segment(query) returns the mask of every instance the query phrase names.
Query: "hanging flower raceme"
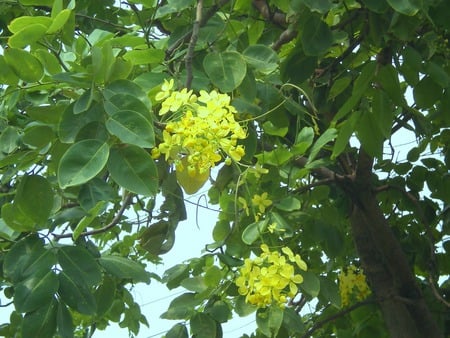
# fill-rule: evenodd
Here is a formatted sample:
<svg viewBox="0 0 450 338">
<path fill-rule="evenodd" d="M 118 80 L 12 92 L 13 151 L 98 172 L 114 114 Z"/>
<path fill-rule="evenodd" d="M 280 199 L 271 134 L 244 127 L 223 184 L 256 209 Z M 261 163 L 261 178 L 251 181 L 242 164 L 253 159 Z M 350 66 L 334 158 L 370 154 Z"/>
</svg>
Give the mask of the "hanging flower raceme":
<svg viewBox="0 0 450 338">
<path fill-rule="evenodd" d="M 179 91 L 173 91 L 173 80 L 164 82 L 160 91 L 156 96 L 156 100 L 162 101 L 159 115 L 171 114 L 163 132 L 163 142 L 151 152 L 154 158 L 164 155 L 166 160 L 175 164 L 177 175 L 180 173 L 179 181 L 184 179 L 190 183 L 201 177 L 203 182 L 199 182 L 193 189 L 188 189 L 180 182 L 188 193 L 192 193 L 198 190 L 208 178 L 210 170 L 215 164 L 224 159 L 226 163 L 231 163 L 231 160 L 240 161 L 245 154 L 244 147 L 237 144 L 238 139 L 246 139 L 246 132 L 235 119 L 236 110 L 230 103 L 230 97 L 225 94 L 221 94 L 214 90 L 209 93 L 201 89 L 199 96 L 195 95 L 192 90 L 183 89 Z"/>
<path fill-rule="evenodd" d="M 343 269 L 338 278 L 339 280 L 339 289 L 341 297 L 341 302 L 344 307 L 350 304 L 351 300 L 355 300 L 360 301 L 364 300 L 371 292 L 367 283 L 366 278 L 362 270 L 357 268 L 353 265 L 351 265 L 344 271 Z"/>
<path fill-rule="evenodd" d="M 239 276 L 235 282 L 238 288 L 238 292 L 242 295 L 246 296 L 246 302 L 262 308 L 272 304 L 284 306 L 288 300 L 294 298 L 298 291 L 297 285 L 303 282 L 303 277 L 296 273 L 300 269 L 306 271 L 307 265 L 298 254 L 294 255 L 291 249 L 287 247 L 282 247 L 282 253 L 275 251 L 270 251 L 266 244 L 261 244 L 262 254 L 254 259 L 245 259 L 244 264 L 239 271 Z"/>
</svg>

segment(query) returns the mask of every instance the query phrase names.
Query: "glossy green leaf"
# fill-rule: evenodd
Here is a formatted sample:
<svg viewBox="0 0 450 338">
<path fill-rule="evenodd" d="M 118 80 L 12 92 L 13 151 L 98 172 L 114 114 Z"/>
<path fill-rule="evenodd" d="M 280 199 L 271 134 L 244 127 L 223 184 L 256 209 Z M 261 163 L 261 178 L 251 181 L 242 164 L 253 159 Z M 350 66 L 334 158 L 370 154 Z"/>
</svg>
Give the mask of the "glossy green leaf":
<svg viewBox="0 0 450 338">
<path fill-rule="evenodd" d="M 30 337 L 49 338 L 53 338 L 55 334 L 56 328 L 57 306 L 57 302 L 54 298 L 52 301 L 46 304 L 42 304 L 42 307 L 33 312 L 26 314 L 23 319 L 22 324 L 22 337 Z"/>
<path fill-rule="evenodd" d="M 336 80 L 331 87 L 330 90 L 328 98 L 330 99 L 334 99 L 346 89 L 347 89 L 350 84 L 352 80 L 352 78 L 348 76 L 344 77 L 342 77 Z"/>
<path fill-rule="evenodd" d="M 53 21 L 50 17 L 44 16 L 20 16 L 11 21 L 8 25 L 8 28 L 10 32 L 15 33 L 19 32 L 27 27 L 38 24 L 47 27 L 49 27 Z"/>
<path fill-rule="evenodd" d="M 85 210 L 89 210 L 93 208 L 98 202 L 103 201 L 111 201 L 117 197 L 117 194 L 111 186 L 100 178 L 94 178 L 82 186 L 78 196 L 78 199 L 82 208 Z"/>
<path fill-rule="evenodd" d="M 48 304 L 52 299 L 59 286 L 57 275 L 52 271 L 49 270 L 46 275 L 38 276 L 33 276 L 19 283 L 15 286 L 14 303 L 16 310 L 23 313 L 27 312 L 31 312 L 38 309 L 44 304 Z"/>
<path fill-rule="evenodd" d="M 15 206 L 36 223 L 40 225 L 44 224 L 50 216 L 53 206 L 53 200 L 54 196 L 51 185 L 44 177 L 36 175 L 31 175 L 23 177 L 18 187 L 15 200 Z"/>
<path fill-rule="evenodd" d="M 2 206 L 1 211 L 2 217 L 7 226 L 14 231 L 21 232 L 28 232 L 36 230 L 36 223 L 12 203 L 6 203 Z"/>
<path fill-rule="evenodd" d="M 101 285 L 96 289 L 94 295 L 96 300 L 97 306 L 97 316 L 103 316 L 109 311 L 112 306 L 115 299 L 117 298 L 116 293 L 116 288 L 117 286 L 113 278 L 105 276 L 103 280 Z"/>
<path fill-rule="evenodd" d="M 152 224 L 148 227 L 140 234 L 139 238 L 141 247 L 153 255 L 160 255 L 168 252 L 173 246 L 175 238 L 175 232 L 174 230 L 167 221 L 162 220 Z"/>
<path fill-rule="evenodd" d="M 287 196 L 277 203 L 275 205 L 276 208 L 280 210 L 287 211 L 292 211 L 300 209 L 301 205 L 301 204 L 300 200 L 292 196 Z"/>
<path fill-rule="evenodd" d="M 191 317 L 190 322 L 190 326 L 192 333 L 195 337 L 202 338 L 207 338 L 216 337 L 216 323 L 209 315 L 199 312 L 197 312 Z"/>
<path fill-rule="evenodd" d="M 141 109 L 135 109 L 135 106 L 129 106 L 128 102 L 120 103 L 123 98 L 119 97 L 115 100 L 112 97 L 118 94 L 124 94 L 132 96 L 142 102 L 147 108 L 145 111 L 145 116 L 148 116 L 148 113 L 152 107 L 151 102 L 146 93 L 139 85 L 133 82 L 128 80 L 121 79 L 110 83 L 105 88 L 103 92 L 104 97 L 121 108 L 117 110 L 132 110 L 137 111 L 141 113 Z M 130 100 L 129 97 L 125 99 Z M 135 105 L 134 101 L 132 105 Z"/>
<path fill-rule="evenodd" d="M 84 92 L 75 103 L 73 107 L 73 113 L 76 115 L 86 111 L 90 108 L 94 95 L 93 87 L 91 87 L 91 89 Z"/>
<path fill-rule="evenodd" d="M 335 159 L 345 150 L 349 143 L 350 138 L 355 131 L 355 126 L 360 116 L 360 112 L 355 112 L 352 116 L 343 122 L 339 127 L 338 132 L 331 157 L 331 159 Z"/>
<path fill-rule="evenodd" d="M 112 116 L 122 111 L 133 111 L 139 113 L 143 117 L 149 121 L 151 116 L 147 107 L 140 99 L 133 95 L 127 94 L 115 94 L 110 97 L 104 102 L 104 106 L 105 110 L 108 114 L 108 115 Z"/>
<path fill-rule="evenodd" d="M 112 149 L 108 163 L 108 169 L 114 181 L 124 188 L 135 193 L 148 196 L 152 196 L 156 194 L 158 186 L 158 176 L 155 164 L 148 152 L 134 145 L 131 145 L 126 147 Z"/>
<path fill-rule="evenodd" d="M 391 136 L 391 130 L 394 117 L 394 113 L 392 109 L 392 103 L 389 99 L 386 93 L 382 91 L 375 91 L 373 98 L 372 107 L 372 111 L 374 115 L 374 121 L 384 137 L 387 139 Z"/>
<path fill-rule="evenodd" d="M 428 108 L 435 104 L 438 99 L 442 96 L 443 91 L 441 87 L 430 77 L 426 76 L 420 80 L 418 84 L 413 88 L 413 93 L 414 99 L 417 105 L 421 108 Z"/>
<path fill-rule="evenodd" d="M 370 155 L 378 158 L 382 157 L 384 137 L 382 131 L 377 127 L 376 117 L 373 113 L 369 112 L 363 112 L 361 116 L 356 125 L 356 132 L 357 136 L 361 143 L 365 151 Z"/>
<path fill-rule="evenodd" d="M 371 61 L 364 65 L 359 76 L 355 81 L 353 88 L 351 97 L 342 105 L 333 119 L 335 122 L 346 116 L 359 102 L 364 93 L 366 92 L 375 74 L 376 63 Z"/>
<path fill-rule="evenodd" d="M 314 140 L 314 129 L 311 127 L 304 127 L 299 133 L 296 138 L 294 146 L 292 147 L 292 151 L 296 156 L 304 155 L 309 148 L 312 144 Z"/>
<path fill-rule="evenodd" d="M 34 43 L 42 38 L 46 34 L 47 27 L 41 24 L 31 24 L 16 32 L 8 39 L 8 43 L 10 47 L 17 48 L 23 48 L 28 45 Z"/>
<path fill-rule="evenodd" d="M 73 338 L 75 329 L 72 317 L 72 315 L 66 305 L 61 301 L 59 301 L 58 304 L 56 322 L 57 320 L 57 331 L 61 338 Z"/>
<path fill-rule="evenodd" d="M 330 29 L 327 24 L 322 21 L 319 17 L 315 15 L 310 15 L 306 20 L 304 24 L 304 30 L 301 36 L 302 43 L 304 51 L 306 55 L 314 56 L 322 54 L 326 52 L 331 46 L 333 42 L 333 38 L 332 33 Z"/>
<path fill-rule="evenodd" d="M 189 335 L 186 326 L 180 323 L 177 323 L 165 334 L 165 338 L 189 338 Z"/>
<path fill-rule="evenodd" d="M 79 237 L 84 231 L 104 210 L 106 205 L 106 201 L 98 201 L 89 211 L 87 216 L 84 216 L 78 223 L 75 228 L 73 232 L 73 236 L 72 236 L 74 240 L 77 240 Z"/>
<path fill-rule="evenodd" d="M 290 333 L 293 335 L 296 333 L 300 333 L 304 332 L 305 329 L 302 320 L 301 316 L 291 307 L 286 307 L 285 309 L 284 307 L 283 318 L 283 325 L 288 331 Z"/>
<path fill-rule="evenodd" d="M 23 143 L 33 149 L 41 149 L 47 146 L 53 141 L 54 137 L 53 129 L 47 126 L 38 125 L 34 125 L 26 129 L 23 135 L 22 139 Z"/>
<path fill-rule="evenodd" d="M 303 282 L 299 285 L 301 289 L 312 297 L 317 297 L 320 291 L 320 281 L 317 276 L 313 273 L 309 271 L 302 271 L 301 274 L 303 277 Z"/>
<path fill-rule="evenodd" d="M 252 223 L 245 228 L 242 234 L 242 240 L 245 244 L 249 245 L 253 244 L 256 240 L 260 238 L 266 229 L 268 224 L 268 219 L 265 219 L 265 220 Z"/>
<path fill-rule="evenodd" d="M 15 48 L 9 48 L 4 51 L 4 59 L 7 63 L 17 75 L 21 79 L 28 82 L 36 82 L 40 80 L 44 74 L 44 70 L 42 65 L 39 60 L 34 56 L 28 52 L 21 49 Z"/>
<path fill-rule="evenodd" d="M 19 80 L 19 78 L 13 70 L 14 69 L 7 64 L 3 55 L 0 55 L 0 81 L 5 84 L 16 85 Z"/>
<path fill-rule="evenodd" d="M 271 306 L 266 308 L 258 309 L 256 316 L 256 322 L 258 327 L 265 336 L 270 337 L 276 337 L 279 330 L 281 326 L 283 319 L 283 310 L 279 307 L 275 306 Z"/>
<path fill-rule="evenodd" d="M 107 144 L 97 140 L 84 140 L 72 145 L 66 152 L 61 159 L 58 169 L 58 183 L 63 188 L 82 184 L 88 181 L 97 175 L 105 166 L 108 160 L 109 154 L 109 148 Z"/>
<path fill-rule="evenodd" d="M 71 10 L 69 9 L 64 9 L 58 13 L 53 19 L 53 21 L 49 27 L 46 33 L 49 34 L 53 34 L 61 30 L 68 20 L 71 14 Z"/>
<path fill-rule="evenodd" d="M 89 287 L 96 285 L 101 281 L 102 277 L 100 267 L 89 251 L 82 247 L 78 246 L 64 246 L 59 249 L 57 254 L 59 264 L 63 270 L 65 276 L 75 283 L 81 285 L 85 285 Z"/>
<path fill-rule="evenodd" d="M 337 130 L 333 128 L 329 128 L 321 135 L 313 145 L 311 149 L 310 154 L 308 158 L 308 163 L 310 163 L 315 159 L 319 152 L 323 148 L 324 148 L 326 144 L 335 139 L 337 135 Z"/>
<path fill-rule="evenodd" d="M 59 122 L 58 129 L 58 134 L 62 143 L 73 143 L 81 129 L 87 125 L 92 122 L 98 121 L 102 121 L 104 112 L 102 105 L 98 104 L 93 104 L 88 111 L 76 115 L 74 112 L 74 104 L 70 104 L 64 111 Z"/>
<path fill-rule="evenodd" d="M 9 127 L 4 128 L 0 134 L 0 151 L 6 154 L 12 153 L 13 151 L 17 149 L 18 145 L 19 136 L 17 128 L 11 126 L 7 126 Z"/>
<path fill-rule="evenodd" d="M 164 57 L 164 52 L 159 49 L 147 49 L 139 50 L 135 49 L 127 52 L 124 56 L 125 61 L 130 61 L 134 65 L 157 64 L 163 61 Z"/>
<path fill-rule="evenodd" d="M 33 234 L 24 238 L 14 244 L 5 256 L 3 264 L 3 270 L 4 276 L 11 280 L 12 282 L 17 283 L 31 277 L 39 277 L 46 274 L 56 262 L 56 257 L 53 251 L 45 248 L 43 241 Z"/>
<path fill-rule="evenodd" d="M 210 53 L 204 58 L 203 65 L 206 73 L 214 85 L 222 92 L 230 92 L 237 88 L 240 85 L 244 78 L 246 73 L 246 63 L 242 55 L 236 52 L 228 51 L 222 53 L 216 52 Z"/>
<path fill-rule="evenodd" d="M 111 134 L 117 136 L 122 142 L 135 145 L 144 148 L 152 148 L 155 144 L 155 138 L 153 128 L 149 121 L 137 112 L 130 110 L 118 111 L 106 121 L 106 127 Z"/>
<path fill-rule="evenodd" d="M 260 72 L 265 73 L 269 73 L 273 71 L 277 68 L 279 59 L 277 54 L 270 48 L 264 45 L 255 44 L 257 45 L 251 45 L 244 50 L 242 54 L 245 60 L 251 67 Z"/>
<path fill-rule="evenodd" d="M 103 255 L 99 260 L 100 265 L 107 271 L 111 274 L 119 278 L 126 279 L 130 279 L 134 282 L 139 282 L 150 283 L 150 274 L 146 271 L 144 266 L 134 261 L 127 258 L 115 255 Z"/>
<path fill-rule="evenodd" d="M 191 316 L 195 312 L 194 308 L 198 305 L 200 300 L 196 298 L 194 293 L 185 293 L 172 300 L 167 311 L 162 314 L 160 318 L 167 319 L 186 319 Z"/>
<path fill-rule="evenodd" d="M 63 271 L 58 274 L 59 280 L 59 288 L 58 293 L 63 301 L 69 306 L 73 309 L 83 314 L 90 315 L 95 315 L 97 308 L 96 302 L 94 296 L 88 286 L 84 283 L 80 283 L 69 276 Z"/>
<path fill-rule="evenodd" d="M 187 278 L 182 281 L 181 284 L 182 287 L 189 291 L 200 293 L 204 292 L 208 290 L 208 286 L 205 284 L 204 279 L 202 276 L 194 276 L 196 277 Z"/>
<path fill-rule="evenodd" d="M 396 11 L 400 13 L 405 15 L 412 16 L 416 14 L 422 7 L 422 1 L 418 0 L 387 0 L 388 4 Z"/>
</svg>

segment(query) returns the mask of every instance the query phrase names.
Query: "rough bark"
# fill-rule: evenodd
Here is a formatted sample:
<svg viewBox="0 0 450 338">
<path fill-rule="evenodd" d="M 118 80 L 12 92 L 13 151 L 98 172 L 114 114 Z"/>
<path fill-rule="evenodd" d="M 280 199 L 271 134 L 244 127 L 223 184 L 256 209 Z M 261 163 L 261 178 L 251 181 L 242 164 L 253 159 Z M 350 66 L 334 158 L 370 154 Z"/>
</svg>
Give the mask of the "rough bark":
<svg viewBox="0 0 450 338">
<path fill-rule="evenodd" d="M 351 196 L 354 203 L 353 211 L 350 218 L 355 244 L 361 260 L 363 267 L 373 291 L 378 300 L 388 330 L 392 338 L 412 338 L 417 337 L 438 338 L 443 337 L 424 299 L 421 291 L 416 282 L 415 277 L 399 242 L 395 236 L 381 210 L 371 185 L 372 165 L 372 159 L 361 150 L 358 162 L 358 167 L 355 178 L 350 187 L 346 185 L 345 189 Z"/>
</svg>

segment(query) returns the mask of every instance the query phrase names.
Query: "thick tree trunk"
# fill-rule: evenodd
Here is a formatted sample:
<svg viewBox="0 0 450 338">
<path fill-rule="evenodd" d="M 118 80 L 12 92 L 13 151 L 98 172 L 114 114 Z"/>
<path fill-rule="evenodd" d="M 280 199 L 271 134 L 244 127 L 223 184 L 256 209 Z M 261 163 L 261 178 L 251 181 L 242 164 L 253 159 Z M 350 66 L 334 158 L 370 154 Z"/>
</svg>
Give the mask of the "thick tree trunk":
<svg viewBox="0 0 450 338">
<path fill-rule="evenodd" d="M 361 262 L 374 294 L 377 298 L 390 335 L 394 338 L 413 338 L 417 337 L 438 338 L 443 337 L 425 302 L 421 291 L 416 282 L 415 277 L 399 242 L 393 233 L 379 206 L 371 185 L 372 165 L 372 160 L 368 155 L 361 151 L 358 163 L 358 168 L 355 179 L 351 184 L 351 188 L 346 187 L 346 191 L 350 191 L 354 202 L 354 208 L 350 219 L 355 243 Z"/>
</svg>

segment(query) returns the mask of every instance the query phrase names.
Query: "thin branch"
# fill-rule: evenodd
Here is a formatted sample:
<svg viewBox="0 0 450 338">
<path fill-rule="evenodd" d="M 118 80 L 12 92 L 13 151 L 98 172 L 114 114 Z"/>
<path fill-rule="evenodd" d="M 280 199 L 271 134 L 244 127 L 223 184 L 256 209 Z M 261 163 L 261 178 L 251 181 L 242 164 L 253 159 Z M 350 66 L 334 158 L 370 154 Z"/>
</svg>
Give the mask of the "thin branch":
<svg viewBox="0 0 450 338">
<path fill-rule="evenodd" d="M 431 288 L 436 299 L 443 303 L 445 306 L 450 308 L 450 303 L 446 301 L 438 291 L 435 285 L 433 278 L 430 275 L 429 277 L 429 282 L 431 286 Z"/>
<path fill-rule="evenodd" d="M 300 337 L 302 338 L 306 338 L 310 337 L 313 333 L 315 331 L 319 329 L 329 322 L 333 321 L 341 317 L 362 306 L 374 303 L 374 299 L 369 299 L 362 301 L 355 304 L 329 317 L 321 321 L 316 322 L 305 334 Z"/>
<path fill-rule="evenodd" d="M 191 88 L 193 77 L 192 62 L 197 41 L 199 33 L 200 25 L 202 18 L 203 0 L 198 0 L 197 5 L 195 22 L 194 22 L 187 53 L 185 59 L 185 63 L 187 75 L 186 82 L 186 87 L 188 90 Z"/>
<path fill-rule="evenodd" d="M 165 59 L 168 60 L 172 57 L 173 53 L 184 43 L 186 42 L 190 39 L 193 32 L 191 31 L 187 32 L 176 41 L 175 41 L 171 47 L 167 48 L 166 52 L 166 56 Z M 231 0 L 219 0 L 216 5 L 212 6 L 202 17 L 199 24 L 200 27 L 203 27 L 213 15 L 217 13 L 217 11 L 227 3 Z"/>
<path fill-rule="evenodd" d="M 287 22 L 286 18 L 286 14 L 279 11 L 272 12 L 268 3 L 266 0 L 253 0 L 252 3 L 253 5 L 258 11 L 262 16 L 262 17 L 268 21 L 269 21 L 282 28 L 286 28 Z"/>
<path fill-rule="evenodd" d="M 78 17 L 79 17 L 95 21 L 114 27 L 117 31 L 121 31 L 125 33 L 133 32 L 132 31 L 132 29 L 127 28 L 121 25 L 113 23 L 109 21 L 94 17 L 79 13 L 74 14 Z"/>
<path fill-rule="evenodd" d="M 109 230 L 115 226 L 119 223 L 122 216 L 127 208 L 131 202 L 133 195 L 131 194 L 127 194 L 127 195 L 123 201 L 123 203 L 121 207 L 110 223 L 103 227 L 98 229 L 96 229 L 89 231 L 84 232 L 79 235 L 79 237 L 83 237 L 88 236 L 99 234 L 105 232 Z M 56 241 L 57 240 L 64 238 L 73 238 L 74 233 L 69 233 L 65 234 L 52 234 Z"/>
<path fill-rule="evenodd" d="M 335 182 L 337 180 L 334 178 L 326 178 L 321 180 L 320 180 L 312 182 L 312 183 L 305 185 L 291 191 L 293 192 L 290 193 L 300 194 L 309 190 L 310 190 L 315 187 L 324 185 L 328 185 Z"/>
</svg>

